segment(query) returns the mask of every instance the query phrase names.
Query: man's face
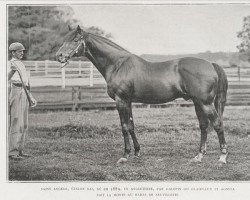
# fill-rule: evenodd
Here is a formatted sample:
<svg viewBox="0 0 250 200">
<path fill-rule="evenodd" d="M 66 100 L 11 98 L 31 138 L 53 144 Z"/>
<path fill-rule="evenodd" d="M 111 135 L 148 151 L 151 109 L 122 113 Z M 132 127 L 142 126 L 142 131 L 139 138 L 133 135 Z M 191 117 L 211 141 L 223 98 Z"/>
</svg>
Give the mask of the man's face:
<svg viewBox="0 0 250 200">
<path fill-rule="evenodd" d="M 23 50 L 15 50 L 17 51 L 13 51 L 12 54 L 14 58 L 21 60 L 23 58 L 24 52 Z"/>
</svg>

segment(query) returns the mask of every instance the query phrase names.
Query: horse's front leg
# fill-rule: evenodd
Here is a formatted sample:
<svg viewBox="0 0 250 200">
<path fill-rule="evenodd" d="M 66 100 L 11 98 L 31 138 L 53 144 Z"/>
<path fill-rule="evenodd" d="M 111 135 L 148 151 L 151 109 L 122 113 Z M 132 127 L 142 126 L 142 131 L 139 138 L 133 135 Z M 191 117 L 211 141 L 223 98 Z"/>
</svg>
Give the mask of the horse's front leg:
<svg viewBox="0 0 250 200">
<path fill-rule="evenodd" d="M 116 99 L 116 106 L 119 113 L 121 125 L 123 135 L 124 139 L 125 147 L 124 153 L 122 158 L 119 159 L 117 163 L 119 163 L 126 162 L 128 158 L 131 151 L 131 148 L 129 138 L 129 131 L 130 125 L 129 127 L 130 119 L 130 115 L 131 117 L 130 111 L 131 113 L 130 105 L 131 107 L 131 102 L 124 100 L 117 96 Z"/>
</svg>

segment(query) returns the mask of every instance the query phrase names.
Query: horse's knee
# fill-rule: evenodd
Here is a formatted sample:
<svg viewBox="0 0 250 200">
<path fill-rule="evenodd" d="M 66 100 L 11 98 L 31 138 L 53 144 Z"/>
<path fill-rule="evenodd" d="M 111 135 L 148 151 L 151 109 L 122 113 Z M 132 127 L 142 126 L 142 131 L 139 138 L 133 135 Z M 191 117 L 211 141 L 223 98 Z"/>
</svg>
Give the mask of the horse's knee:
<svg viewBox="0 0 250 200">
<path fill-rule="evenodd" d="M 128 134 L 129 132 L 129 126 L 127 124 L 123 124 L 122 127 L 122 133 L 124 134 Z"/>
<path fill-rule="evenodd" d="M 209 105 L 202 105 L 202 109 L 207 116 L 210 112 L 210 110 L 211 110 Z"/>
<path fill-rule="evenodd" d="M 133 126 L 132 126 L 125 124 L 123 125 L 122 126 L 122 133 L 126 135 L 129 134 L 134 134 L 134 130 Z"/>
<path fill-rule="evenodd" d="M 209 116 L 214 114 L 213 107 L 212 105 L 203 105 L 203 110 L 206 115 Z"/>
<path fill-rule="evenodd" d="M 203 120 L 205 121 L 201 121 L 199 126 L 202 131 L 208 130 L 207 129 L 209 124 L 208 120 Z"/>
</svg>

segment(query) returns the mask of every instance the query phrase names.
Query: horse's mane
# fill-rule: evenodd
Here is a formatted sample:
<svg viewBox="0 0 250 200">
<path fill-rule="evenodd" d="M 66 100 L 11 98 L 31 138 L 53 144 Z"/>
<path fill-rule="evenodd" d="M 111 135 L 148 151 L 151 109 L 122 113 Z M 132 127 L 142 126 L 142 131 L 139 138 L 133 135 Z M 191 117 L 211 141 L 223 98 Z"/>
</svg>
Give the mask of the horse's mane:
<svg viewBox="0 0 250 200">
<path fill-rule="evenodd" d="M 120 46 L 108 39 L 101 36 L 90 33 L 84 31 L 84 33 L 91 37 L 92 38 L 94 38 L 103 42 L 109 45 L 110 46 L 114 47 L 116 49 L 124 51 L 128 53 L 131 53 L 125 49 L 124 48 Z"/>
</svg>

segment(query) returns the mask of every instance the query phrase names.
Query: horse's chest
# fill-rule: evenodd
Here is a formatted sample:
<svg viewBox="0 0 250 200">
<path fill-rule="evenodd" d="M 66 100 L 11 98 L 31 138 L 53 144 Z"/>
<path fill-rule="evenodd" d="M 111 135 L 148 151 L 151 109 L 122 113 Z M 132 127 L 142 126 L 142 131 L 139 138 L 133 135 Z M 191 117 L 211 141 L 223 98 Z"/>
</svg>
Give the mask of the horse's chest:
<svg viewBox="0 0 250 200">
<path fill-rule="evenodd" d="M 110 81 L 107 85 L 107 92 L 109 96 L 113 99 L 115 99 L 115 96 L 118 96 L 124 99 L 130 99 L 133 92 L 133 85 L 131 81 L 122 79 L 116 79 L 112 81 Z"/>
</svg>

